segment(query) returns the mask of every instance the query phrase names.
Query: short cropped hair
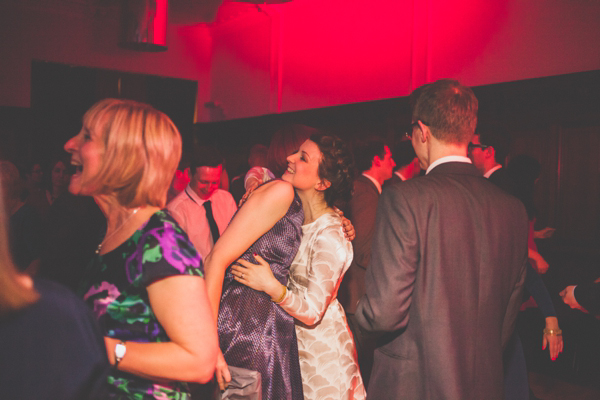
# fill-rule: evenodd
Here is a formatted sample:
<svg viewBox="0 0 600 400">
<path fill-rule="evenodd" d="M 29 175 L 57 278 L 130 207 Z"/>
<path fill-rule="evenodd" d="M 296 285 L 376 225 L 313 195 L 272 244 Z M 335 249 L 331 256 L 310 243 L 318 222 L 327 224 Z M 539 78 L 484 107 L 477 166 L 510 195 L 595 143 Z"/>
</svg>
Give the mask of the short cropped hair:
<svg viewBox="0 0 600 400">
<path fill-rule="evenodd" d="M 478 126 L 475 133 L 479 136 L 479 140 L 481 144 L 489 146 L 494 148 L 495 160 L 499 164 L 503 165 L 508 154 L 508 146 L 509 138 L 505 135 L 501 134 L 499 129 L 495 126 Z"/>
<path fill-rule="evenodd" d="M 194 148 L 191 157 L 190 167 L 190 171 L 191 175 L 195 174 L 197 168 L 205 166 L 206 167 L 217 167 L 223 163 L 224 159 L 220 152 L 213 146 L 199 146 Z"/>
<path fill-rule="evenodd" d="M 396 143 L 392 151 L 392 157 L 396 165 L 396 169 L 403 167 L 411 163 L 414 159 L 417 156 L 410 140 L 403 140 Z"/>
<path fill-rule="evenodd" d="M 354 156 L 356 163 L 357 170 L 361 173 L 371 168 L 375 156 L 379 156 L 382 160 L 385 156 L 385 144 L 382 138 L 376 137 L 370 137 L 362 140 L 357 140 L 354 145 Z"/>
<path fill-rule="evenodd" d="M 338 137 L 321 133 L 316 133 L 310 136 L 310 140 L 317 144 L 322 154 L 318 169 L 319 178 L 328 180 L 332 184 L 324 191 L 325 201 L 329 207 L 336 205 L 342 206 L 351 196 L 355 174 L 355 167 L 353 155 L 346 143 Z"/>
<path fill-rule="evenodd" d="M 443 79 L 424 86 L 420 90 L 412 111 L 412 119 L 415 123 L 418 119 L 429 128 L 433 136 L 438 140 L 446 143 L 459 144 L 468 144 L 474 134 L 477 122 L 478 101 L 471 89 L 462 85 L 456 80 Z"/>
<path fill-rule="evenodd" d="M 179 131 L 169 117 L 149 105 L 130 100 L 120 99 L 104 99 L 92 106 L 83 117 L 83 125 L 90 131 L 98 133 L 104 142 L 104 154 L 100 170 L 90 183 L 97 187 L 97 194 L 116 193 L 117 199 L 122 206 L 131 208 L 146 205 L 165 207 L 167 193 L 181 156 L 182 143 Z"/>
<path fill-rule="evenodd" d="M 294 124 L 284 127 L 278 131 L 272 136 L 267 156 L 267 166 L 276 177 L 281 177 L 287 168 L 287 157 L 296 152 L 303 143 L 313 134 L 317 132 L 316 129 L 304 125 Z"/>
</svg>

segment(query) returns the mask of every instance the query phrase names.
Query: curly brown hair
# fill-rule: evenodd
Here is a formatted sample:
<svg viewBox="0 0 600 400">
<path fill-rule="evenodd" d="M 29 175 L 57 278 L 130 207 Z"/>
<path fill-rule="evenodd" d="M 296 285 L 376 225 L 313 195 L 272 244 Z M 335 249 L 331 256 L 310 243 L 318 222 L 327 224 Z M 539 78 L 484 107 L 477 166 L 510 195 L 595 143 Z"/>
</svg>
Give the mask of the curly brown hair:
<svg viewBox="0 0 600 400">
<path fill-rule="evenodd" d="M 346 142 L 335 136 L 322 133 L 316 133 L 310 136 L 310 140 L 317 144 L 323 156 L 319 164 L 318 173 L 320 178 L 328 180 L 331 184 L 324 192 L 325 200 L 328 206 L 341 205 L 341 202 L 347 202 L 352 194 L 353 182 L 355 175 L 355 165 L 354 158 Z"/>
</svg>

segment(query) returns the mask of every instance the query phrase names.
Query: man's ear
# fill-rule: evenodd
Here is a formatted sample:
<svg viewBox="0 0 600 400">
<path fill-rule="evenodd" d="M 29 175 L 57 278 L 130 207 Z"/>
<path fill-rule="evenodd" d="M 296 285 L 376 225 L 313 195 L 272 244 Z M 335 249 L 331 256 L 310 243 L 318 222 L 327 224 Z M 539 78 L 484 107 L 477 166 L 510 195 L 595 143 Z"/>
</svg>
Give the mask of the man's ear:
<svg viewBox="0 0 600 400">
<path fill-rule="evenodd" d="M 375 155 L 372 161 L 372 167 L 379 167 L 381 164 L 381 160 L 379 156 L 377 155 Z"/>
<path fill-rule="evenodd" d="M 421 132 L 416 134 L 421 136 L 417 138 L 422 142 L 425 143 L 429 138 L 431 136 L 431 132 L 428 126 L 422 123 L 423 122 L 419 120 L 417 121 L 418 123 L 420 128 L 419 131 Z"/>
<path fill-rule="evenodd" d="M 316 190 L 320 191 L 324 191 L 331 186 L 331 182 L 325 179 L 321 179 L 317 184 L 316 186 Z"/>
<path fill-rule="evenodd" d="M 495 150 L 493 146 L 490 146 L 485 149 L 485 150 L 488 156 L 493 159 L 495 160 Z"/>
</svg>

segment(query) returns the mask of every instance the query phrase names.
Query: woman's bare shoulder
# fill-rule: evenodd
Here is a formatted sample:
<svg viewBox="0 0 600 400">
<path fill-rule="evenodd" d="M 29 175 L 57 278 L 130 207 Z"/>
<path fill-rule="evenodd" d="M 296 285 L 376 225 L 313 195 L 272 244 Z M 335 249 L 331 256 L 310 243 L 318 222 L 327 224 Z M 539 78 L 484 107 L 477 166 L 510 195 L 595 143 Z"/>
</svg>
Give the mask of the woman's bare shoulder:
<svg viewBox="0 0 600 400">
<path fill-rule="evenodd" d="M 260 198 L 261 201 L 276 200 L 278 199 L 280 201 L 287 200 L 290 204 L 294 197 L 294 189 L 292 185 L 288 182 L 281 180 L 277 179 L 266 183 L 255 190 L 250 197 L 249 200 L 253 197 Z"/>
</svg>

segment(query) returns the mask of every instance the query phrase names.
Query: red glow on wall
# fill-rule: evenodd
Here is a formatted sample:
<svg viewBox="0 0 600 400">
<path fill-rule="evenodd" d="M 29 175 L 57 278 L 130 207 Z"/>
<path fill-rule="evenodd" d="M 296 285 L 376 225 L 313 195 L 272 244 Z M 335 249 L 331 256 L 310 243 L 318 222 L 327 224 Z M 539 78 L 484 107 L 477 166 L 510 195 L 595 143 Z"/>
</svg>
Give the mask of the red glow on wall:
<svg viewBox="0 0 600 400">
<path fill-rule="evenodd" d="M 459 8 L 454 2 L 436 1 L 429 14 L 430 24 L 430 38 L 428 46 L 430 56 L 428 61 L 431 72 L 428 80 L 436 80 L 442 78 L 453 78 L 460 74 L 464 67 L 475 63 L 485 51 L 488 44 L 493 37 L 498 34 L 506 19 L 510 2 L 481 1 L 463 2 Z"/>
<path fill-rule="evenodd" d="M 382 0 L 374 3 L 352 0 L 300 0 L 281 4 L 252 5 L 226 2 L 221 6 L 215 22 L 208 26 L 212 43 L 210 59 L 210 99 L 222 104 L 227 118 L 232 118 L 331 106 L 405 96 L 422 84 L 443 78 L 455 78 L 468 85 L 479 85 L 501 81 L 531 78 L 537 70 L 569 70 L 563 57 L 556 57 L 555 44 L 562 44 L 557 40 L 546 40 L 547 35 L 575 38 L 586 36 L 590 29 L 578 31 L 557 23 L 567 9 L 571 12 L 572 7 L 564 5 L 563 10 L 549 9 L 540 3 L 515 0 L 496 2 L 485 0 L 458 1 L 438 0 Z M 568 62 L 575 64 L 598 57 L 575 45 L 559 47 L 561 51 L 586 57 L 572 57 Z M 590 16 L 585 20 L 588 27 L 595 26 L 591 21 L 594 15 L 589 6 L 580 6 L 579 13 Z M 543 16 L 545 23 L 538 21 L 537 16 Z M 550 60 L 540 65 L 542 57 Z"/>
<path fill-rule="evenodd" d="M 166 39 L 167 17 L 168 0 L 155 0 L 156 4 L 156 9 L 155 14 L 153 19 L 149 14 L 148 19 L 153 21 L 153 27 L 154 31 L 155 43 L 166 46 Z M 150 7 L 148 13 L 152 12 Z"/>
</svg>

